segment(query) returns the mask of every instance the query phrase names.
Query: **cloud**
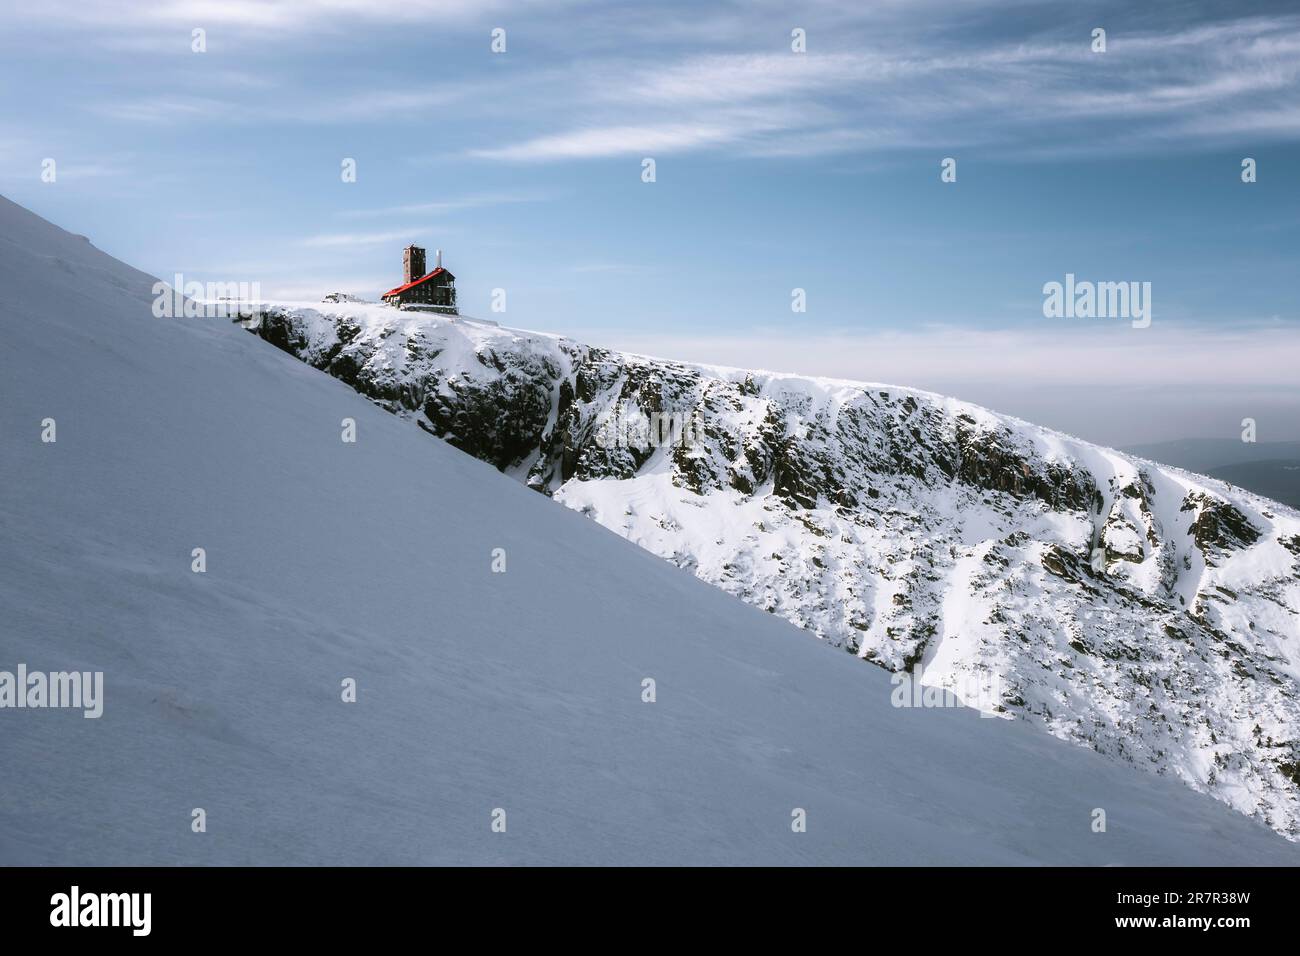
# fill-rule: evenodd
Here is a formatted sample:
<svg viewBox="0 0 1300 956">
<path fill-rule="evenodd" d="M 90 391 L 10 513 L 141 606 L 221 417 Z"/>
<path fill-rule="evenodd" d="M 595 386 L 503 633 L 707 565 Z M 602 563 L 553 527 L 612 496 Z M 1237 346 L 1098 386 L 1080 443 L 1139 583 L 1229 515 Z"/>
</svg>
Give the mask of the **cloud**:
<svg viewBox="0 0 1300 956">
<path fill-rule="evenodd" d="M 620 60 L 588 67 L 585 79 L 564 100 L 563 123 L 578 108 L 589 117 L 579 126 L 535 134 L 508 144 L 471 150 L 476 158 L 529 162 L 723 149 L 753 155 L 802 155 L 942 143 L 946 145 L 997 144 L 1008 150 L 1087 142 L 1078 123 L 1087 121 L 1110 137 L 1164 146 L 1170 141 L 1220 141 L 1239 132 L 1299 135 L 1294 104 L 1300 96 L 1300 16 L 1248 18 L 1175 30 L 1112 35 L 1106 53 L 1091 52 L 1088 30 L 1076 29 L 1070 39 L 978 37 L 958 48 L 932 35 L 895 48 L 867 42 L 850 49 L 800 54 L 777 50 L 655 58 L 654 63 Z M 1227 117 L 1229 122 L 1216 127 L 1209 117 Z M 1240 109 L 1247 116 L 1231 122 Z"/>
<path fill-rule="evenodd" d="M 79 24 L 93 23 L 106 39 L 174 32 L 182 25 L 210 23 L 210 43 L 225 42 L 230 65 L 169 75 L 167 93 L 112 90 L 90 108 L 111 119 L 158 124 L 212 121 L 246 124 L 370 125 L 435 116 L 440 127 L 455 131 L 455 155 L 506 163 L 534 163 L 684 153 L 790 157 L 971 146 L 1028 159 L 1090 153 L 1102 142 L 1130 151 L 1184 144 L 1207 146 L 1243 139 L 1300 137 L 1300 15 L 1250 16 L 1199 22 L 1205 11 L 1192 7 L 1142 21 L 1170 24 L 1159 29 L 1127 30 L 1114 23 L 1105 53 L 1092 53 L 1089 31 L 1111 5 L 1088 11 L 1061 10 L 1050 17 L 1028 0 L 956 5 L 946 17 L 935 17 L 936 3 L 847 6 L 813 2 L 797 18 L 809 29 L 808 53 L 790 52 L 785 17 L 774 4 L 723 5 L 707 10 L 672 4 L 654 16 L 630 6 L 584 9 L 581 30 L 540 2 L 457 0 L 234 0 L 170 0 L 149 6 L 91 0 Z M 372 89 L 351 81 L 347 63 L 375 56 L 385 34 L 426 24 L 455 31 L 486 30 L 489 16 L 508 23 L 515 39 L 508 57 L 490 57 L 482 34 L 479 55 L 468 55 L 464 35 L 453 40 L 454 70 L 432 78 L 382 72 Z M 330 82 L 246 52 L 257 43 L 295 30 L 330 30 L 356 47 Z M 1008 8 L 1036 16 L 1010 22 Z M 245 31 L 234 43 L 222 30 Z M 184 30 L 174 49 L 188 51 Z"/>
<path fill-rule="evenodd" d="M 607 71 L 596 94 L 618 102 L 639 100 L 650 103 L 674 105 L 693 103 L 742 103 L 871 79 L 878 73 L 889 69 L 889 61 L 877 55 L 862 53 L 831 53 L 812 56 L 770 52 L 698 56 L 669 66 L 643 67 L 634 71 L 621 83 L 611 83 L 612 71 Z"/>
<path fill-rule="evenodd" d="M 359 218 L 386 217 L 396 215 L 434 215 L 500 205 L 549 201 L 553 196 L 538 192 L 522 193 L 490 193 L 466 196 L 452 199 L 400 205 L 371 209 L 346 211 L 340 214 L 343 218 Z"/>
<path fill-rule="evenodd" d="M 310 248 L 334 248 L 373 245 L 397 241 L 410 242 L 427 232 L 427 228 L 421 227 L 398 231 L 391 231 L 376 233 L 349 233 L 321 234 L 308 237 L 299 241 L 299 245 Z"/>
<path fill-rule="evenodd" d="M 134 33 L 143 28 L 169 29 L 175 26 L 236 28 L 252 33 L 298 33 L 346 28 L 361 24 L 417 23 L 460 24 L 491 14 L 542 8 L 542 0 L 155 0 L 146 4 L 119 0 L 48 0 L 38 6 L 13 2 L 13 15 L 58 21 L 60 25 Z"/>
<path fill-rule="evenodd" d="M 318 98 L 304 98 L 289 108 L 276 106 L 264 107 L 259 112 L 261 117 L 284 121 L 323 123 L 339 123 L 374 122 L 390 120 L 394 117 L 406 118 L 436 109 L 445 109 L 454 101 L 467 95 L 474 88 L 441 83 L 424 89 L 381 89 L 362 91 L 344 97 Z"/>
<path fill-rule="evenodd" d="M 52 148 L 47 144 L 39 147 L 16 141 L 0 144 L 0 178 L 16 181 L 39 182 L 42 176 L 44 159 L 55 160 L 56 183 L 66 185 L 88 180 L 98 180 L 128 176 L 134 173 L 133 156 L 126 154 L 100 155 L 91 160 L 70 149 Z"/>
<path fill-rule="evenodd" d="M 208 120 L 232 110 L 232 105 L 215 99 L 199 97 L 175 96 L 149 97 L 132 100 L 115 100 L 94 104 L 89 108 L 99 115 L 112 119 L 135 122 L 156 123 L 173 123 L 185 119 Z"/>
<path fill-rule="evenodd" d="M 256 90 L 257 98 L 249 102 L 194 95 L 145 96 L 133 98 L 117 97 L 90 104 L 89 109 L 96 114 L 117 120 L 151 123 L 175 123 L 189 120 L 206 122 L 218 119 L 246 124 L 267 123 L 353 124 L 363 122 L 384 122 L 396 117 L 409 117 L 436 109 L 442 109 L 465 92 L 448 85 L 441 85 L 427 90 L 399 90 L 383 89 L 360 92 L 341 97 L 286 96 L 267 100 L 262 90 Z M 261 87 L 269 86 L 271 81 L 263 79 Z"/>
<path fill-rule="evenodd" d="M 504 147 L 472 150 L 471 155 L 481 158 L 526 161 L 603 157 L 633 154 L 653 155 L 674 153 L 732 142 L 755 129 L 742 124 L 710 122 L 706 123 L 673 123 L 661 125 L 626 125 L 570 131 L 562 134 L 540 137 Z"/>
</svg>

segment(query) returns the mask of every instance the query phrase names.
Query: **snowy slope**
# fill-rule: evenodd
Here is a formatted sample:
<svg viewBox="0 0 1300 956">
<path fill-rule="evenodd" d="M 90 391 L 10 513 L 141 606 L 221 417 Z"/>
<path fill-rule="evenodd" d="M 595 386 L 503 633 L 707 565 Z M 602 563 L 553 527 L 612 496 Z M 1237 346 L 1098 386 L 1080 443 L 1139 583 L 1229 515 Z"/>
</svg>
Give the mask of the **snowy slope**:
<svg viewBox="0 0 1300 956">
<path fill-rule="evenodd" d="M 0 198 L 0 668 L 103 670 L 104 716 L 90 721 L 73 711 L 0 709 L 0 862 L 11 863 L 1175 863 L 1293 863 L 1300 849 L 1203 795 L 1055 740 L 1018 722 L 982 719 L 972 710 L 892 708 L 888 675 L 726 595 L 367 402 L 353 391 L 223 321 L 154 319 L 149 312 L 149 279 Z M 207 573 L 190 572 L 192 548 L 207 548 Z M 358 679 L 358 702 L 340 701 L 342 678 Z M 356 419 L 358 443 L 339 441 L 343 417 Z M 491 573 L 491 548 L 507 550 L 507 573 Z M 57 443 L 38 440 L 44 418 L 57 419 Z M 790 831 L 794 807 L 808 810 L 807 833 Z M 190 832 L 194 807 L 207 811 L 207 833 Z M 641 702 L 643 678 L 657 680 L 657 703 Z M 1107 810 L 1108 832 L 1091 832 L 1094 807 Z M 508 832 L 491 832 L 490 813 L 505 808 Z"/>
<path fill-rule="evenodd" d="M 560 337 L 369 305 L 325 306 L 299 303 L 271 306 L 253 328 L 261 337 L 339 378 L 380 404 L 722 589 L 892 671 L 911 671 L 991 713 L 1013 717 L 1141 768 L 1177 778 L 1294 838 L 1300 838 L 1300 518 L 1289 508 L 1215 481 L 1112 451 L 956 400 L 906 388 L 684 364 L 589 347 Z M 682 424 L 685 441 L 655 441 L 655 415 Z"/>
</svg>

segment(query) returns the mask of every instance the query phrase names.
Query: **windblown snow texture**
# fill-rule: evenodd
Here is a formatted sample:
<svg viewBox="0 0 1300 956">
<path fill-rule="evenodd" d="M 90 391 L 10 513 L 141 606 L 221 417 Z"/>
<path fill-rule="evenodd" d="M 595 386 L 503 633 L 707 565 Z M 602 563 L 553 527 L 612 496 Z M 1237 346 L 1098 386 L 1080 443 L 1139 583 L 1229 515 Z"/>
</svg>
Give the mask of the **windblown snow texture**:
<svg viewBox="0 0 1300 956">
<path fill-rule="evenodd" d="M 892 708 L 889 676 L 698 580 L 367 402 L 351 389 L 223 321 L 153 318 L 148 278 L 0 198 L 0 668 L 103 670 L 104 716 L 90 721 L 75 711 L 0 709 L 0 863 L 785 863 L 1296 863 L 1298 848 L 1209 798 L 1009 721 L 981 719 L 973 710 Z M 207 573 L 191 572 L 192 548 L 207 548 Z M 356 419 L 357 444 L 340 442 L 342 419 Z M 507 573 L 491 573 L 491 549 L 506 549 Z M 340 681 L 357 679 L 357 703 L 341 702 Z M 57 443 L 40 442 L 44 418 L 57 420 Z M 791 832 L 793 809 L 807 810 L 807 833 Z M 207 833 L 191 832 L 192 809 L 206 810 Z M 643 679 L 657 681 L 657 702 L 641 702 Z M 1092 832 L 1093 808 L 1106 809 L 1107 832 Z M 493 809 L 506 810 L 507 832 L 491 832 Z"/>
<path fill-rule="evenodd" d="M 892 671 L 920 669 L 925 683 L 949 687 L 973 703 L 1150 771 L 1176 777 L 1297 840 L 1300 835 L 1300 517 L 1294 510 L 1216 481 L 1132 457 L 948 398 L 907 388 L 683 364 L 588 347 L 559 337 L 366 305 L 272 307 L 255 329 L 261 336 L 347 383 L 380 404 L 713 584 Z M 653 427 L 627 428 L 655 417 L 683 422 L 688 442 L 661 443 Z"/>
</svg>

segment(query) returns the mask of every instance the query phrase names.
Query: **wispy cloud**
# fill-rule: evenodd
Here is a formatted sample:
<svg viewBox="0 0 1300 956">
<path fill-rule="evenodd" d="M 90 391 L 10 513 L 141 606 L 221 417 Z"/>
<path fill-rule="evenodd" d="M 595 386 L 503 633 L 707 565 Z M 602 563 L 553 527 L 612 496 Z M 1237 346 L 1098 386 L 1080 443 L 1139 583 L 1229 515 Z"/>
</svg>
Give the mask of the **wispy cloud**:
<svg viewBox="0 0 1300 956">
<path fill-rule="evenodd" d="M 435 215 L 493 206 L 546 201 L 554 197 L 548 194 L 539 192 L 521 192 L 517 193 L 487 193 L 442 200 L 407 204 L 360 210 L 350 210 L 340 213 L 341 217 L 354 219 L 408 215 Z"/>
<path fill-rule="evenodd" d="M 110 119 L 153 124 L 214 121 L 349 126 L 422 121 L 465 132 L 448 140 L 450 152 L 475 159 L 532 163 L 726 150 L 730 155 L 791 156 L 975 145 L 1027 157 L 1089 151 L 1098 133 L 1127 149 L 1220 143 L 1238 136 L 1300 138 L 1300 15 L 1243 16 L 1133 32 L 1114 26 L 1105 53 L 1091 52 L 1089 27 L 1101 12 L 1061 11 L 1037 26 L 1008 26 L 1007 5 L 1042 14 L 1045 5 L 1028 0 L 958 5 L 949 17 L 918 22 L 917 4 L 884 3 L 852 8 L 815 2 L 795 15 L 768 4 L 687 10 L 694 32 L 662 14 L 648 39 L 645 11 L 593 5 L 587 27 L 577 33 L 539 2 L 459 0 L 233 0 L 175 0 L 139 7 L 92 0 L 83 19 L 110 37 L 205 23 L 232 62 L 257 43 L 293 30 L 345 29 L 382 43 L 382 34 L 426 23 L 457 32 L 456 47 L 475 42 L 483 53 L 460 62 L 465 69 L 408 76 L 369 75 L 350 83 L 345 58 L 335 79 L 296 75 L 292 63 L 261 74 L 253 61 L 177 73 L 170 92 L 115 91 L 89 107 Z M 488 25 L 509 22 L 513 45 L 507 57 L 488 54 Z M 809 27 L 808 53 L 789 51 L 787 19 Z M 226 30 L 247 31 L 236 44 Z"/>
<path fill-rule="evenodd" d="M 133 157 L 127 154 L 98 155 L 91 158 L 68 149 L 52 148 L 47 144 L 41 147 L 15 141 L 7 144 L 0 142 L 0 177 L 9 180 L 26 180 L 33 183 L 40 182 L 46 158 L 54 160 L 55 182 L 61 185 L 73 184 L 87 180 L 100 180 L 131 175 L 134 171 Z"/>
<path fill-rule="evenodd" d="M 1088 31 L 1080 30 L 1070 39 L 1036 37 L 1009 42 L 986 37 L 961 49 L 925 37 L 903 48 L 796 53 L 775 51 L 687 56 L 664 64 L 611 63 L 590 68 L 586 84 L 573 92 L 590 117 L 581 125 L 471 151 L 475 157 L 512 161 L 551 161 L 657 152 L 671 153 L 722 148 L 763 155 L 794 155 L 915 145 L 940 141 L 951 146 L 995 143 L 1012 150 L 1027 146 L 1027 124 L 1033 122 L 1035 138 L 1078 139 L 1078 120 L 1109 124 L 1108 132 L 1164 145 L 1170 140 L 1220 140 L 1235 129 L 1300 136 L 1294 103 L 1300 96 L 1300 17 L 1255 17 L 1173 31 L 1114 35 L 1105 53 L 1091 52 Z M 1249 118 L 1217 129 L 1204 117 L 1232 114 L 1239 108 L 1249 110 Z"/>
<path fill-rule="evenodd" d="M 284 121 L 322 123 L 348 123 L 389 121 L 396 117 L 410 118 L 438 109 L 444 110 L 471 93 L 472 88 L 455 84 L 439 82 L 415 89 L 397 89 L 385 88 L 359 91 L 345 96 L 305 97 L 288 109 L 275 104 L 258 110 L 260 115 Z"/>
<path fill-rule="evenodd" d="M 182 96 L 153 96 L 138 99 L 114 100 L 91 104 L 90 109 L 101 116 L 117 120 L 148 123 L 173 123 L 187 119 L 212 120 L 235 108 L 230 104 L 213 98 Z"/>
<path fill-rule="evenodd" d="M 395 117 L 414 117 L 446 106 L 467 93 L 464 89 L 443 85 L 420 90 L 378 89 L 353 93 L 343 96 L 291 92 L 269 100 L 263 97 L 258 86 L 246 83 L 256 96 L 250 100 L 237 100 L 229 89 L 225 97 L 180 94 L 174 95 L 106 98 L 88 105 L 91 111 L 108 118 L 132 122 L 155 123 L 210 122 L 216 120 L 249 124 L 272 122 L 286 124 L 322 124 L 327 125 L 388 122 Z"/>
<path fill-rule="evenodd" d="M 176 25 L 237 28 L 250 31 L 269 31 L 279 34 L 312 32 L 370 23 L 461 23 L 491 14 L 542 8 L 542 0 L 156 0 L 150 3 L 124 2 L 120 0 L 50 0 L 36 7 L 21 3 L 13 4 L 15 15 L 50 17 L 81 26 L 135 31 L 151 27 L 163 28 Z"/>
<path fill-rule="evenodd" d="M 422 227 L 398 231 L 362 233 L 339 233 L 314 235 L 300 240 L 298 244 L 310 248 L 334 248 L 364 246 L 403 241 L 409 242 L 427 233 L 427 229 Z"/>
<path fill-rule="evenodd" d="M 470 154 L 481 158 L 530 161 L 601 157 L 644 153 L 668 154 L 731 143 L 756 129 L 771 128 L 764 125 L 754 126 L 715 119 L 707 122 L 658 125 L 625 125 L 575 130 L 560 134 L 544 136 L 503 147 L 472 150 Z"/>
</svg>

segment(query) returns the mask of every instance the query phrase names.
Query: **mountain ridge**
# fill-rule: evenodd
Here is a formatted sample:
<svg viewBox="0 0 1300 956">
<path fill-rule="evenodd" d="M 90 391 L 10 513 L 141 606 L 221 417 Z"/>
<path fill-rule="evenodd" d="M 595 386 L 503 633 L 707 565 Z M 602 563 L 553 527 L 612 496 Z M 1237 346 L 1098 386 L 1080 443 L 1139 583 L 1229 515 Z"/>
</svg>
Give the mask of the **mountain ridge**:
<svg viewBox="0 0 1300 956">
<path fill-rule="evenodd" d="M 1128 762 L 1176 777 L 1300 839 L 1300 571 L 1300 513 L 1212 479 L 1108 449 L 952 398 L 916 389 L 686 363 L 589 347 L 560 336 L 368 306 L 268 305 L 252 332 L 352 386 L 375 402 L 717 586 L 893 672 L 921 669 L 927 681 Z M 670 420 L 690 442 L 651 435 L 656 418 Z"/>
<path fill-rule="evenodd" d="M 1294 865 L 1299 849 L 1214 801 L 1007 722 L 981 719 L 966 708 L 893 708 L 888 679 L 662 562 L 379 409 L 346 386 L 255 340 L 225 320 L 154 318 L 149 278 L 0 197 L 0 528 L 0 666 L 103 671 L 103 716 L 48 709 L 0 710 L 5 799 L 0 802 L 0 865 L 861 864 Z M 492 572 L 493 548 L 508 553 L 506 573 Z M 356 423 L 356 443 L 340 441 L 342 419 Z M 57 441 L 41 441 L 45 418 L 57 420 Z M 341 679 L 356 679 L 355 702 L 340 697 Z M 192 548 L 206 548 L 206 570 L 195 573 Z M 657 679 L 657 700 L 645 702 L 645 678 Z M 792 829 L 794 810 L 807 811 L 806 831 Z"/>
</svg>

